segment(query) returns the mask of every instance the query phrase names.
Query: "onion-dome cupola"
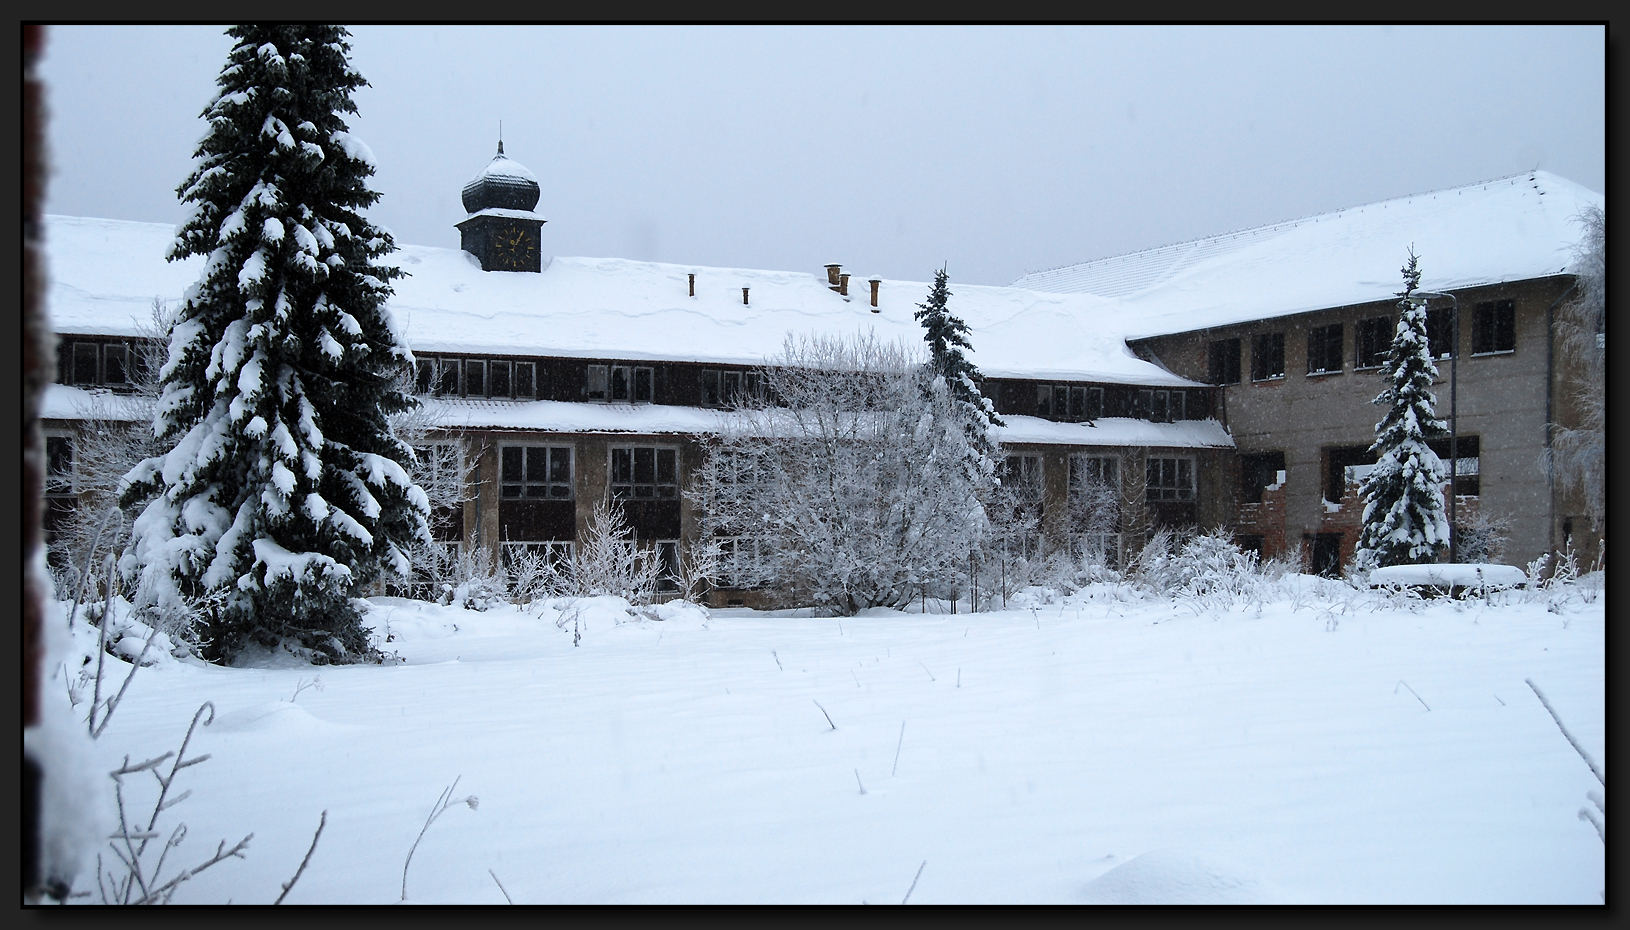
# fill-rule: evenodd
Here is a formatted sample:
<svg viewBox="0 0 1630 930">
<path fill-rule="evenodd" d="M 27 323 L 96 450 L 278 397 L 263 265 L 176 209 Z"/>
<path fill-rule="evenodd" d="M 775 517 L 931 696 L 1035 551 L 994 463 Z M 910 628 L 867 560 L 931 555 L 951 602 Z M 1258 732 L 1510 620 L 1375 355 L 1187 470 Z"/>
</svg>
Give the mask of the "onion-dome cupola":
<svg viewBox="0 0 1630 930">
<path fill-rule="evenodd" d="M 530 170 L 505 156 L 501 140 L 497 153 L 487 166 L 462 189 L 462 202 L 468 216 L 456 226 L 461 231 L 461 248 L 478 258 L 484 271 L 541 271 L 541 226 L 547 221 L 533 212 L 542 191 Z"/>
</svg>

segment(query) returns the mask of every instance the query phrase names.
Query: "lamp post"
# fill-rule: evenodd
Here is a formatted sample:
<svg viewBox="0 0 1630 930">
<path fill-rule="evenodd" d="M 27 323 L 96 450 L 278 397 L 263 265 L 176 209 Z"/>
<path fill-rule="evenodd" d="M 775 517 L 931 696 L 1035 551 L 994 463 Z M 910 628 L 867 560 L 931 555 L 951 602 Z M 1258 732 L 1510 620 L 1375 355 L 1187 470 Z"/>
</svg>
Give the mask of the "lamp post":
<svg viewBox="0 0 1630 930">
<path fill-rule="evenodd" d="M 1457 379 L 1456 374 L 1460 331 L 1458 315 L 1458 300 L 1450 293 L 1417 290 L 1410 294 L 1410 301 L 1418 301 L 1423 308 L 1434 298 L 1448 298 L 1451 302 L 1451 336 L 1449 348 L 1450 356 L 1451 407 L 1450 414 L 1451 437 L 1450 450 L 1449 514 L 1450 530 L 1450 563 L 1457 562 L 1456 500 L 1457 496 L 1458 469 Z"/>
</svg>

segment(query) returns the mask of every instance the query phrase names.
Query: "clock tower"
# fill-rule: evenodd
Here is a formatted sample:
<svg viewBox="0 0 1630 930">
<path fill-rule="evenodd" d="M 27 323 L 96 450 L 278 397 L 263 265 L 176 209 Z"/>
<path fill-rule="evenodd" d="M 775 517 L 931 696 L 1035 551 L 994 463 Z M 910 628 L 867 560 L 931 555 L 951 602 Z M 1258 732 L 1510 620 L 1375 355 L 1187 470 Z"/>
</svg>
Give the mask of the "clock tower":
<svg viewBox="0 0 1630 930">
<path fill-rule="evenodd" d="M 478 258 L 484 271 L 541 272 L 541 226 L 547 221 L 533 212 L 540 197 L 540 187 L 530 170 L 505 156 L 501 140 L 496 155 L 486 167 L 462 189 L 462 201 L 468 215 L 457 226 L 461 233 L 461 248 Z"/>
</svg>

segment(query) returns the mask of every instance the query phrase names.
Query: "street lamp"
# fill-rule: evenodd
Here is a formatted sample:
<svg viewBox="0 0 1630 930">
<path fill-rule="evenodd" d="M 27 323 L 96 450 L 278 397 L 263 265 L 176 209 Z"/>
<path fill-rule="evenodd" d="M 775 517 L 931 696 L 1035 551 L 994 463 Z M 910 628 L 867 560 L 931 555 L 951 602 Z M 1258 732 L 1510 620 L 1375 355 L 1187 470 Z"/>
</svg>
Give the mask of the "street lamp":
<svg viewBox="0 0 1630 930">
<path fill-rule="evenodd" d="M 1456 368 L 1460 330 L 1458 316 L 1458 300 L 1451 293 L 1416 290 L 1407 297 L 1413 302 L 1418 301 L 1423 308 L 1434 298 L 1448 298 L 1451 302 L 1451 336 L 1449 349 L 1450 355 L 1451 406 L 1450 417 L 1451 424 L 1449 501 L 1450 543 L 1450 560 L 1453 564 L 1457 559 L 1456 505 L 1458 476 L 1458 447 L 1457 388 Z"/>
</svg>

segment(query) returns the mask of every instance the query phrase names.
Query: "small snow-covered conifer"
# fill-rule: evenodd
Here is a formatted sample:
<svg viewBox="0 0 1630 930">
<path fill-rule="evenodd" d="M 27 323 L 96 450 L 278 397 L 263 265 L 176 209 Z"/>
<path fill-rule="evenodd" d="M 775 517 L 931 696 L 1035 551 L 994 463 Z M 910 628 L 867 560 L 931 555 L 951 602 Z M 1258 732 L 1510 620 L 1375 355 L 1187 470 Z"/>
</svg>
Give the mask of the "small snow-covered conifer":
<svg viewBox="0 0 1630 930">
<path fill-rule="evenodd" d="M 929 372 L 943 379 L 958 409 L 969 437 L 972 455 L 967 463 L 970 469 L 988 484 L 994 480 L 999 452 L 992 427 L 1003 425 L 991 401 L 983 396 L 978 386 L 982 376 L 977 367 L 964 355 L 963 350 L 973 348 L 967 338 L 970 330 L 966 323 L 949 310 L 948 272 L 944 267 L 937 271 L 925 303 L 919 304 L 913 316 L 925 327 L 924 340 L 930 349 Z"/>
<path fill-rule="evenodd" d="M 371 655 L 351 594 L 383 573 L 406 574 L 408 543 L 428 538 L 426 498 L 402 467 L 414 454 L 394 433 L 387 418 L 414 403 L 396 384 L 413 359 L 393 334 L 385 303 L 398 270 L 379 261 L 395 248 L 391 236 L 361 215 L 379 196 L 366 185 L 375 168 L 369 149 L 347 131 L 346 115 L 357 113 L 351 93 L 367 82 L 349 65 L 347 31 L 330 25 L 250 25 L 227 31 L 236 41 L 218 80 L 219 93 L 202 114 L 209 124 L 179 197 L 193 207 L 167 257 L 205 256 L 202 278 L 187 290 L 171 336 L 152 430 L 169 451 L 146 460 L 127 474 L 121 492 L 127 502 L 157 493 L 137 520 L 120 567 L 146 604 L 162 612 L 180 611 L 206 595 L 214 606 L 195 629 L 210 659 L 227 661 L 251 642 L 297 644 L 319 661 L 353 661 Z"/>
<path fill-rule="evenodd" d="M 1412 296 L 1419 286 L 1418 257 L 1411 251 L 1408 264 L 1403 268 L 1404 282 L 1394 339 L 1380 374 L 1390 384 L 1373 402 L 1389 408 L 1375 428 L 1376 439 L 1370 450 L 1380 457 L 1362 485 L 1366 503 L 1356 557 L 1359 566 L 1374 567 L 1432 562 L 1448 544 L 1450 531 L 1440 487 L 1446 478 L 1446 468 L 1427 442 L 1449 434 L 1443 422 L 1435 416 L 1435 398 L 1430 389 L 1438 373 L 1429 354 L 1424 300 Z"/>
</svg>

